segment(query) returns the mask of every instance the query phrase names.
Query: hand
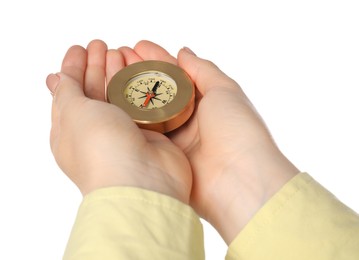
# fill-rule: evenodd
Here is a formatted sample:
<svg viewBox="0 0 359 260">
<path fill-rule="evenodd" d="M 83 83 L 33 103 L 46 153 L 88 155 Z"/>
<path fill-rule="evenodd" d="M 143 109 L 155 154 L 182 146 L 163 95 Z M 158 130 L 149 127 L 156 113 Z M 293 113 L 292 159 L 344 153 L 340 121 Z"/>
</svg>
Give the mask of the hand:
<svg viewBox="0 0 359 260">
<path fill-rule="evenodd" d="M 146 130 L 141 130 L 135 125 L 130 117 L 119 108 L 105 102 L 105 81 L 109 81 L 116 72 L 125 66 L 143 59 L 140 55 L 128 48 L 123 47 L 118 50 L 107 50 L 107 46 L 101 41 L 96 40 L 91 42 L 86 49 L 79 46 L 74 46 L 69 49 L 64 58 L 61 69 L 61 73 L 49 75 L 47 79 L 48 88 L 53 92 L 52 125 L 50 141 L 53 154 L 60 167 L 79 188 L 84 195 L 98 188 L 113 186 L 131 186 L 143 188 L 166 194 L 188 203 L 191 189 L 192 178 L 190 165 L 183 152 L 164 135 Z M 152 54 L 154 59 L 159 58 L 156 45 L 149 45 L 141 49 L 145 58 Z"/>
<path fill-rule="evenodd" d="M 180 50 L 176 59 L 161 47 L 147 41 L 141 41 L 132 50 L 145 59 L 158 59 L 176 64 L 183 68 L 193 80 L 197 88 L 195 113 L 186 124 L 168 135 L 174 143 L 184 151 L 191 165 L 193 176 L 193 184 L 191 196 L 191 204 L 198 214 L 212 224 L 225 240 L 229 244 L 267 200 L 299 171 L 280 151 L 274 142 L 265 124 L 238 84 L 226 75 L 216 66 L 211 62 L 198 58 L 188 47 Z M 149 48 L 153 52 L 147 52 Z"/>
<path fill-rule="evenodd" d="M 170 139 L 183 150 L 191 164 L 193 176 L 193 184 L 191 196 L 191 204 L 199 215 L 211 223 L 229 244 L 270 197 L 275 193 L 299 171 L 280 151 L 274 142 L 265 124 L 238 84 L 222 72 L 211 62 L 198 58 L 192 51 L 187 48 L 182 49 L 178 54 L 177 61 L 164 50 L 158 47 L 157 53 L 162 52 L 164 57 L 169 61 L 176 63 L 186 71 L 195 83 L 197 88 L 196 103 L 196 110 L 190 121 L 184 126 L 169 134 Z M 151 43 L 147 42 L 140 42 L 134 48 L 137 53 L 143 53 Z"/>
</svg>

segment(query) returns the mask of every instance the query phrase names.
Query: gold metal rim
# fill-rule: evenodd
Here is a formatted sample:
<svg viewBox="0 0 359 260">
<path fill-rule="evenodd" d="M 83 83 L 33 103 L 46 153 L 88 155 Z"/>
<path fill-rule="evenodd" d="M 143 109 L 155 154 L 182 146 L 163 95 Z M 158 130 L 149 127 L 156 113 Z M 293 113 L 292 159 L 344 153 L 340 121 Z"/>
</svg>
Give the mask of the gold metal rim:
<svg viewBox="0 0 359 260">
<path fill-rule="evenodd" d="M 194 109 L 194 84 L 184 70 L 173 64 L 161 61 L 149 60 L 151 61 L 144 61 L 132 64 L 128 66 L 116 73 L 108 84 L 107 93 L 107 97 L 109 102 L 116 105 L 128 113 L 131 117 L 140 127 L 161 132 L 168 132 L 178 127 L 188 120 Z M 166 74 L 176 82 L 178 90 L 175 98 L 169 103 L 163 107 L 150 110 L 142 110 L 128 102 L 123 94 L 127 84 L 132 78 L 140 74 L 149 72 L 160 72 Z M 159 129 L 163 127 L 163 131 Z"/>
</svg>

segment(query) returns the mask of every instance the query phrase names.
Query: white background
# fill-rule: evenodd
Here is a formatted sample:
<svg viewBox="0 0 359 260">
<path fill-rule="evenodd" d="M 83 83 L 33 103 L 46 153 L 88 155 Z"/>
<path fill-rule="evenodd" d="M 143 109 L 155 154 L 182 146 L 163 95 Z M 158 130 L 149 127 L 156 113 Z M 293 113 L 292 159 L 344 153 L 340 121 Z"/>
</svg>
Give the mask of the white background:
<svg viewBox="0 0 359 260">
<path fill-rule="evenodd" d="M 359 101 L 359 9 L 356 1 L 320 1 L 316 0 L 292 1 L 197 1 L 136 0 L 120 1 L 21 0 L 17 1 L 2 1 L 0 5 L 0 69 L 1 73 L 0 90 L 0 259 L 61 259 L 81 198 L 77 189 L 58 168 L 49 149 L 49 140 L 51 96 L 45 85 L 46 74 L 58 71 L 64 53 L 73 44 L 87 45 L 90 40 L 98 38 L 107 42 L 110 49 L 126 45 L 132 47 L 140 39 L 148 39 L 161 45 L 175 55 L 182 46 L 189 46 L 199 56 L 213 61 L 230 76 L 238 81 L 263 117 L 282 151 L 302 170 L 309 173 L 355 211 L 359 212 L 359 157 Z M 205 224 L 207 259 L 223 259 L 227 248 L 215 231 Z"/>
</svg>

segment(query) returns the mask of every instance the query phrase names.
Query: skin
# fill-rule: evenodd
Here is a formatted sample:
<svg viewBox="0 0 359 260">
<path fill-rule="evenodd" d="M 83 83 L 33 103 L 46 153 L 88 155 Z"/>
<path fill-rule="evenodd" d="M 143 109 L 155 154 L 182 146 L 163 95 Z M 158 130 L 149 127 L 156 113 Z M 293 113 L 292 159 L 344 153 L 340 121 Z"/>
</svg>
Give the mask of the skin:
<svg viewBox="0 0 359 260">
<path fill-rule="evenodd" d="M 116 50 L 108 50 L 106 44 L 99 40 L 94 40 L 85 48 L 78 46 L 71 47 L 64 57 L 60 73 L 48 75 L 47 85 L 54 96 L 52 111 L 52 126 L 50 142 L 55 159 L 63 171 L 79 188 L 83 195 L 100 188 L 112 186 L 133 186 L 158 192 L 175 198 L 192 206 L 199 215 L 213 225 L 228 245 L 260 208 L 286 183 L 300 171 L 280 152 L 265 124 L 238 84 L 225 74 L 212 62 L 199 58 L 188 48 L 181 49 L 176 58 L 170 55 L 166 50 L 154 43 L 147 41 L 141 41 L 132 48 L 122 47 Z M 115 106 L 105 102 L 105 82 L 109 81 L 116 72 L 125 66 L 143 60 L 160 60 L 170 62 L 183 68 L 194 82 L 197 88 L 196 99 L 196 108 L 193 116 L 185 125 L 167 135 L 139 129 L 125 113 Z"/>
</svg>

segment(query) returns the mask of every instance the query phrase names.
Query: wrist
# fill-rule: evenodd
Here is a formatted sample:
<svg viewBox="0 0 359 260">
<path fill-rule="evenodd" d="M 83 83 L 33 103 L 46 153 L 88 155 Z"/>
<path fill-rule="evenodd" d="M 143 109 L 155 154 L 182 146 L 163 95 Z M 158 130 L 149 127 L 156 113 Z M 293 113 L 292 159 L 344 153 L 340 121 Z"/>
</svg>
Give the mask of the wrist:
<svg viewBox="0 0 359 260">
<path fill-rule="evenodd" d="M 207 221 L 215 227 L 227 244 L 230 244 L 237 235 L 252 218 L 274 194 L 280 190 L 288 181 L 296 175 L 299 171 L 275 146 L 272 151 L 264 151 L 262 150 L 253 157 L 248 158 L 244 160 L 234 160 L 234 163 L 224 169 L 221 176 L 226 176 L 216 186 L 216 190 L 211 198 L 213 207 L 206 213 Z"/>
<path fill-rule="evenodd" d="M 176 175 L 166 172 L 156 167 L 144 167 L 140 165 L 127 167 L 122 164 L 118 166 L 114 165 L 98 168 L 94 167 L 88 172 L 86 180 L 82 183 L 76 183 L 80 190 L 83 196 L 98 189 L 110 187 L 133 187 L 160 193 L 176 199 L 186 204 L 190 203 L 189 202 L 190 186 L 191 178 L 189 174 L 187 178 L 176 178 Z"/>
</svg>

